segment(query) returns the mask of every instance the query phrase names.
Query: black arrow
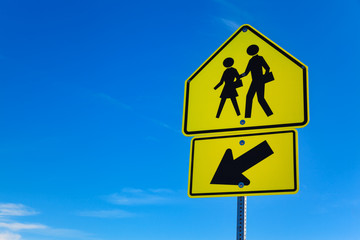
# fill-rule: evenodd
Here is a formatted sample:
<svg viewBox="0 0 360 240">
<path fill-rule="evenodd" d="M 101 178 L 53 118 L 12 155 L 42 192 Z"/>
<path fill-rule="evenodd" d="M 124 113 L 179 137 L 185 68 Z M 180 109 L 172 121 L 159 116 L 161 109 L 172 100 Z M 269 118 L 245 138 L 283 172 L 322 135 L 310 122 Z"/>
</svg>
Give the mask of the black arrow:
<svg viewBox="0 0 360 240">
<path fill-rule="evenodd" d="M 233 155 L 231 149 L 227 149 L 219 165 L 213 178 L 212 179 L 211 184 L 236 185 L 242 182 L 245 186 L 250 184 L 250 180 L 243 175 L 242 173 L 268 157 L 273 154 L 272 150 L 266 140 L 262 142 L 247 152 L 240 156 L 234 160 Z"/>
</svg>

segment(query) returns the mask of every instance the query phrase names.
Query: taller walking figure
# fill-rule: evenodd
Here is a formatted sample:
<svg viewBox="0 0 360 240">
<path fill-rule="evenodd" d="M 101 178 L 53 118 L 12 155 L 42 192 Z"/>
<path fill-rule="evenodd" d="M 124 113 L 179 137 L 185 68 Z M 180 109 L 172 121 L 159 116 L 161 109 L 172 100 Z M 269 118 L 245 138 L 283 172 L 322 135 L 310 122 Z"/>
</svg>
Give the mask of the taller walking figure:
<svg viewBox="0 0 360 240">
<path fill-rule="evenodd" d="M 255 93 L 257 94 L 258 101 L 261 106 L 268 117 L 273 114 L 273 113 L 264 97 L 265 91 L 265 83 L 264 76 L 268 74 L 270 70 L 270 68 L 266 62 L 263 57 L 258 55 L 259 49 L 258 45 L 252 45 L 247 48 L 248 55 L 253 56 L 249 61 L 247 67 L 245 71 L 241 76 L 242 77 L 246 76 L 251 71 L 252 81 L 250 87 L 247 94 L 246 99 L 245 118 L 250 118 L 252 110 L 252 104 Z M 263 74 L 263 68 L 266 70 L 265 74 Z"/>
</svg>

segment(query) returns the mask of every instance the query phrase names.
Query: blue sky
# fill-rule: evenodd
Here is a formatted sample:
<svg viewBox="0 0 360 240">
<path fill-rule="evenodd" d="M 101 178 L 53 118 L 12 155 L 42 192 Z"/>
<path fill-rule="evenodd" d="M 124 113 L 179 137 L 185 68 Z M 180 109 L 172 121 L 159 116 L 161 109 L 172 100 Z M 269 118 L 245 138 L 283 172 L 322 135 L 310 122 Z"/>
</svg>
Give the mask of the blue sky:
<svg viewBox="0 0 360 240">
<path fill-rule="evenodd" d="M 193 199 L 187 197 L 188 166 L 191 138 L 183 136 L 181 132 L 185 80 L 241 25 L 250 24 L 309 67 L 310 121 L 308 126 L 299 130 L 299 156 L 300 190 L 297 195 L 258 196 L 248 197 L 247 239 L 285 240 L 358 239 L 360 218 L 360 154 L 358 144 L 359 129 L 358 124 L 360 102 L 358 98 L 360 87 L 358 69 L 360 50 L 360 22 L 358 15 L 360 4 L 357 0 L 333 1 L 236 1 L 232 0 L 168 1 L 18 1 L 2 0 L 0 4 L 0 147 L 0 240 L 123 240 L 154 239 L 160 240 L 201 239 L 235 239 L 236 197 Z"/>
</svg>

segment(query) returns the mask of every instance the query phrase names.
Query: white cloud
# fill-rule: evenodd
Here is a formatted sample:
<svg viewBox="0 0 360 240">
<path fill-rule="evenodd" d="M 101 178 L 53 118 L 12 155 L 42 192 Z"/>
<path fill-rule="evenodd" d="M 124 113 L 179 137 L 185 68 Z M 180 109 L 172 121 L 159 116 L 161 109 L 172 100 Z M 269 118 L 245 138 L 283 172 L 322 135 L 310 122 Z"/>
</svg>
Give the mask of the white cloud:
<svg viewBox="0 0 360 240">
<path fill-rule="evenodd" d="M 140 114 L 136 111 L 129 105 L 124 103 L 117 99 L 112 97 L 107 94 L 103 93 L 97 93 L 93 95 L 96 97 L 102 99 L 108 102 L 109 103 L 116 105 L 122 108 L 123 109 L 130 111 L 133 111 L 133 114 L 135 114 L 140 118 L 153 123 L 154 124 L 169 130 L 174 132 L 182 134 L 180 133 L 182 132 L 177 129 L 175 129 L 167 124 L 163 122 L 153 118 L 151 118 L 145 115 L 141 114 Z"/>
<path fill-rule="evenodd" d="M 115 193 L 106 197 L 108 201 L 114 204 L 121 205 L 143 205 L 160 204 L 169 203 L 174 197 L 174 191 L 167 189 L 154 189 L 146 190 L 131 188 L 125 188 L 119 193 Z"/>
<path fill-rule="evenodd" d="M 215 2 L 221 7 L 225 8 L 226 9 L 230 12 L 234 13 L 236 17 L 235 16 L 236 21 L 225 18 L 219 17 L 215 17 L 216 20 L 223 24 L 232 32 L 233 32 L 239 28 L 242 24 L 249 23 L 253 22 L 258 20 L 251 14 L 251 12 L 245 10 L 245 8 L 239 7 L 240 5 L 227 0 L 212 0 Z M 227 14 L 228 18 L 229 14 Z M 240 22 L 241 24 L 238 23 Z"/>
<path fill-rule="evenodd" d="M 172 131 L 176 133 L 180 133 L 182 132 L 177 129 L 175 129 L 167 124 L 163 122 L 153 118 L 150 118 L 146 116 L 140 115 L 142 118 L 147 120 L 153 123 L 154 124 L 164 128 Z"/>
<path fill-rule="evenodd" d="M 70 229 L 54 228 L 48 227 L 48 228 L 41 230 L 36 231 L 36 232 L 38 235 L 47 236 L 51 239 L 55 237 L 57 238 L 73 240 L 74 239 L 78 240 L 82 239 L 87 240 L 93 240 L 98 239 L 91 236 L 93 235 L 79 230 L 74 229 Z"/>
<path fill-rule="evenodd" d="M 59 237 L 63 239 L 73 239 L 80 240 L 78 239 L 91 240 L 95 240 L 91 234 L 81 231 L 74 229 L 70 229 L 54 228 L 50 227 L 40 224 L 25 224 L 16 222 L 8 223 L 0 222 L 0 228 L 8 230 L 4 232 L 0 232 L 0 240 L 15 240 L 22 239 L 20 234 L 18 232 L 24 231 L 28 232 L 30 231 L 34 235 L 53 237 Z"/>
<path fill-rule="evenodd" d="M 135 188 L 123 188 L 122 191 L 124 193 L 140 194 L 144 193 L 145 191 L 141 189 Z"/>
<path fill-rule="evenodd" d="M 219 20 L 223 23 L 232 31 L 236 31 L 240 26 L 240 24 L 239 24 L 234 21 L 227 19 L 223 18 L 219 18 Z"/>
<path fill-rule="evenodd" d="M 8 203 L 0 203 L 0 240 L 19 240 L 24 238 L 18 233 L 25 232 L 31 232 L 31 234 L 42 236 L 47 236 L 51 239 L 54 237 L 60 237 L 63 239 L 67 239 L 71 240 L 75 239 L 78 240 L 82 239 L 87 240 L 96 240 L 90 234 L 78 230 L 72 229 L 67 229 L 55 228 L 49 227 L 43 224 L 33 223 L 24 223 L 18 222 L 13 220 L 14 217 L 18 217 L 27 216 L 38 214 L 36 211 L 22 204 Z"/>
<path fill-rule="evenodd" d="M 0 240 L 19 240 L 21 239 L 21 235 L 15 233 L 7 232 L 0 232 Z"/>
<path fill-rule="evenodd" d="M 130 196 L 122 194 L 118 194 L 117 193 L 110 195 L 108 198 L 109 202 L 119 205 L 138 205 L 157 204 L 163 202 L 167 199 L 155 195 L 143 194 L 135 196 Z"/>
<path fill-rule="evenodd" d="M 10 203 L 0 203 L 0 229 L 5 229 L 6 231 L 0 232 L 0 240 L 18 240 L 22 239 L 21 235 L 12 231 L 30 230 L 39 229 L 43 229 L 47 226 L 40 224 L 27 224 L 16 222 L 11 221 L 11 217 L 29 216 L 39 214 L 36 211 L 22 204 Z"/>
<path fill-rule="evenodd" d="M 13 231 L 26 230 L 39 229 L 43 229 L 47 228 L 47 226 L 40 224 L 27 224 L 16 222 L 7 223 L 5 222 L 0 222 L 0 228 L 5 228 Z"/>
<path fill-rule="evenodd" d="M 104 100 L 112 104 L 114 104 L 121 107 L 121 108 L 129 110 L 131 109 L 131 106 L 120 101 L 119 100 L 112 97 L 107 94 L 103 93 L 98 93 L 94 94 L 94 96 Z"/>
<path fill-rule="evenodd" d="M 84 211 L 79 213 L 80 216 L 90 217 L 107 218 L 125 218 L 134 217 L 135 215 L 136 214 L 127 211 L 121 210 L 115 209 L 117 210 L 107 210 L 89 211 Z"/>
<path fill-rule="evenodd" d="M 150 192 L 157 193 L 163 193 L 174 194 L 174 191 L 170 189 L 160 188 L 158 189 L 149 189 Z"/>
<path fill-rule="evenodd" d="M 0 217 L 3 216 L 26 216 L 38 214 L 39 213 L 30 208 L 23 205 L 24 204 L 5 203 L 0 203 Z"/>
</svg>

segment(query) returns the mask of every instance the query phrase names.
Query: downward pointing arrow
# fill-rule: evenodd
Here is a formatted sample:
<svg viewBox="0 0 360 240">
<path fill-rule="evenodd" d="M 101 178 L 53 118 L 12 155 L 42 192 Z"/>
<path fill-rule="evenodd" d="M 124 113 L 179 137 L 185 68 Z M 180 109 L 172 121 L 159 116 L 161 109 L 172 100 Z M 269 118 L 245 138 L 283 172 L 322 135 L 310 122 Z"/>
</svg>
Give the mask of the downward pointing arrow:
<svg viewBox="0 0 360 240">
<path fill-rule="evenodd" d="M 266 140 L 262 142 L 247 152 L 240 156 L 234 160 L 233 155 L 231 149 L 227 149 L 221 161 L 211 182 L 211 184 L 236 185 L 242 182 L 245 186 L 250 184 L 250 180 L 243 175 L 242 173 L 249 169 L 268 157 L 273 154 L 272 150 Z"/>
</svg>

